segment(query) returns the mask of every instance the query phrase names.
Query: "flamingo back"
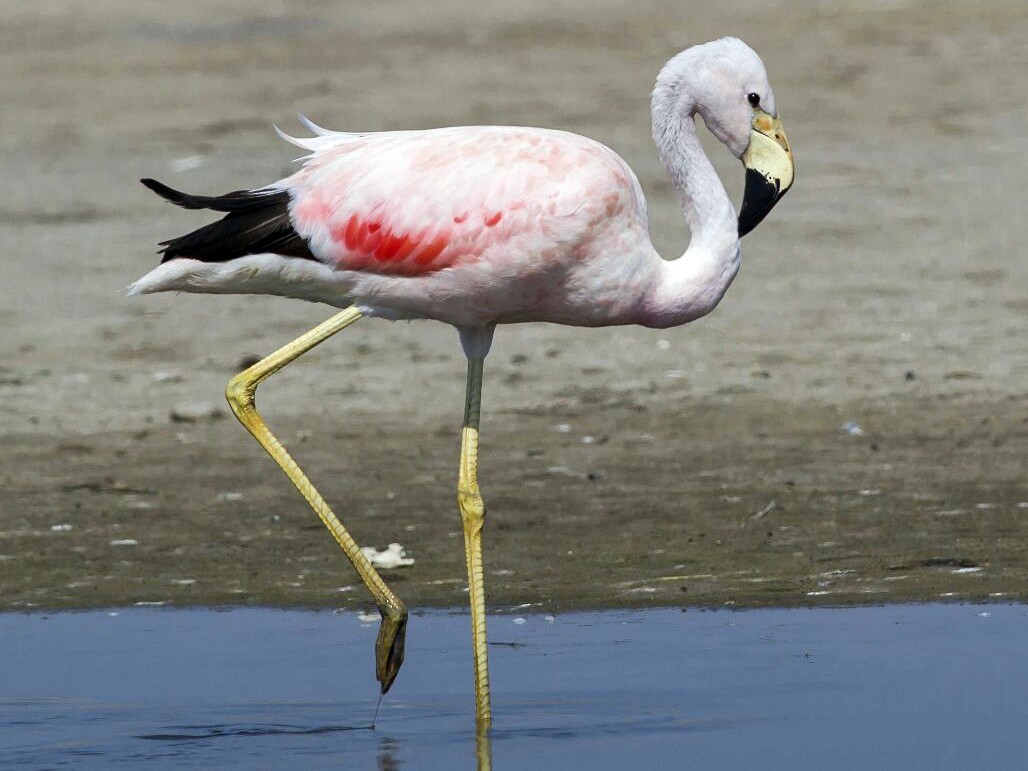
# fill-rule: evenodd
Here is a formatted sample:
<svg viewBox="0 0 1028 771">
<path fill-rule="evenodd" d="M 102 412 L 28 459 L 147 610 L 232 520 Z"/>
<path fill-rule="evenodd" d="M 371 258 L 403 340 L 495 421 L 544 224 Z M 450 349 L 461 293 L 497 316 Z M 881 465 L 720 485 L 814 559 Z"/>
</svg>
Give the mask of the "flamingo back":
<svg viewBox="0 0 1028 771">
<path fill-rule="evenodd" d="M 385 275 L 421 275 L 469 263 L 511 248 L 540 255 L 571 249 L 594 228 L 596 221 L 626 213 L 645 216 L 641 196 L 629 167 L 615 153 L 597 142 L 567 132 L 513 127 L 460 127 L 416 132 L 323 136 L 297 143 L 314 149 L 299 172 L 273 186 L 290 192 L 292 225 L 318 259 L 338 269 Z"/>
</svg>

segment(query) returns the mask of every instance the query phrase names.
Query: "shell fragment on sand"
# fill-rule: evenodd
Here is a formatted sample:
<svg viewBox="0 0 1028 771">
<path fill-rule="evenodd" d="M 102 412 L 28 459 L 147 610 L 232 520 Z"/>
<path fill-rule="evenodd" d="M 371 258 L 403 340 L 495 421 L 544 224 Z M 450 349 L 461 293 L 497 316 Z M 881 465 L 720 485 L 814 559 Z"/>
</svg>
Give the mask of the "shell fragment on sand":
<svg viewBox="0 0 1028 771">
<path fill-rule="evenodd" d="M 398 543 L 390 543 L 386 549 L 380 551 L 374 547 L 362 547 L 362 551 L 374 567 L 380 569 L 391 569 L 399 567 L 413 565 L 414 559 L 406 556 L 405 549 Z"/>
</svg>

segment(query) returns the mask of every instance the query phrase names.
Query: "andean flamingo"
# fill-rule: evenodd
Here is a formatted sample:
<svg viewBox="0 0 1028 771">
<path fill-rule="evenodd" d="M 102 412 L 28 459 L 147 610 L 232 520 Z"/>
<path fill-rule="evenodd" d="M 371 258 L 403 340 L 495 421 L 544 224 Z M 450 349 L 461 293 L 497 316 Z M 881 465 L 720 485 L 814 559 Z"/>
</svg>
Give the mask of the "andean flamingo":
<svg viewBox="0 0 1028 771">
<path fill-rule="evenodd" d="M 739 39 L 727 38 L 684 49 L 660 70 L 652 96 L 652 135 L 682 204 L 693 237 L 681 258 L 665 262 L 650 243 L 644 194 L 630 167 L 608 147 L 572 133 L 538 128 L 476 126 L 361 134 L 327 131 L 303 120 L 315 137 L 289 140 L 310 153 L 297 173 L 262 188 L 212 197 L 186 195 L 150 179 L 142 182 L 169 201 L 187 208 L 225 212 L 224 218 L 164 244 L 162 264 L 131 286 L 132 295 L 166 291 L 275 294 L 325 303 L 345 310 L 231 379 L 226 397 L 236 416 L 281 467 L 328 527 L 376 600 L 383 616 L 376 646 L 377 677 L 385 694 L 403 662 L 407 611 L 257 412 L 254 399 L 258 383 L 364 315 L 394 319 L 436 319 L 456 326 L 469 364 L 457 496 L 464 529 L 474 644 L 477 726 L 484 732 L 491 723 L 486 644 L 481 534 L 486 511 L 476 478 L 483 365 L 497 324 L 536 321 L 592 327 L 629 324 L 666 328 L 699 319 L 717 306 L 740 267 L 739 239 L 759 223 L 793 183 L 793 160 L 764 66 L 757 54 Z M 739 218 L 697 137 L 695 115 L 746 167 L 745 190 Z"/>
</svg>

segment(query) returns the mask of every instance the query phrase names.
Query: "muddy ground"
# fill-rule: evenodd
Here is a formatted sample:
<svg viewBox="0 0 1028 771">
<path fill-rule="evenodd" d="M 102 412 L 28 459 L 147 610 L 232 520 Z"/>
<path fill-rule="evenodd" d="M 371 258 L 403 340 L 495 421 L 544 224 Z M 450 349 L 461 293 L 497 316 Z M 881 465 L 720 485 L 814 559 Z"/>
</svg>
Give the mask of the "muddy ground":
<svg viewBox="0 0 1028 771">
<path fill-rule="evenodd" d="M 683 46 L 729 33 L 744 37 L 765 59 L 797 158 L 797 185 L 745 244 L 743 270 L 717 312 L 677 331 L 581 330 L 534 324 L 501 329 L 487 364 L 481 476 L 490 511 L 486 533 L 488 592 L 495 607 L 539 602 L 546 607 L 834 603 L 948 598 L 1028 598 L 1028 384 L 1024 177 L 1028 16 L 1019 2 L 774 3 L 743 0 L 700 6 L 678 2 L 376 3 L 239 1 L 87 4 L 47 1 L 0 4 L 0 137 L 4 160 L 0 325 L 0 608 L 79 607 L 147 602 L 362 606 L 367 598 L 325 532 L 284 478 L 221 406 L 223 385 L 247 356 L 267 352 L 330 315 L 330 309 L 281 299 L 174 296 L 128 300 L 120 290 L 154 264 L 154 243 L 200 222 L 150 196 L 135 180 L 150 175 L 187 190 L 219 193 L 284 176 L 295 151 L 272 136 L 270 122 L 294 130 L 297 109 L 332 127 L 355 130 L 479 123 L 541 124 L 578 131 L 609 143 L 635 167 L 649 196 L 654 241 L 668 257 L 681 253 L 688 236 L 649 139 L 648 92 L 659 65 Z M 416 563 L 387 573 L 401 596 L 417 605 L 457 605 L 465 599 L 460 532 L 453 492 L 464 370 L 456 335 L 443 325 L 362 322 L 263 386 L 261 408 L 363 544 L 402 543 Z M 724 149 L 709 143 L 720 172 L 737 200 L 742 172 Z"/>
</svg>

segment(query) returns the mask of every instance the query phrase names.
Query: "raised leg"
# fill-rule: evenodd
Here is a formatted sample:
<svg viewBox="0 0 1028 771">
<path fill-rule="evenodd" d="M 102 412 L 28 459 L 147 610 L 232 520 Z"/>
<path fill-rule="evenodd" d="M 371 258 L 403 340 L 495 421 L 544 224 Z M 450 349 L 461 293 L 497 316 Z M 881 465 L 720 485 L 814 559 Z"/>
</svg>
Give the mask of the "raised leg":
<svg viewBox="0 0 1028 771">
<path fill-rule="evenodd" d="M 389 690 L 403 662 L 407 611 L 404 605 L 385 583 L 351 536 L 298 465 L 268 428 L 255 407 L 255 391 L 261 382 L 315 346 L 351 324 L 362 316 L 361 312 L 352 306 L 311 330 L 234 377 L 227 386 L 226 396 L 233 413 L 282 469 L 304 497 L 331 533 L 375 599 L 383 618 L 376 645 L 376 674 L 383 694 Z"/>
<path fill-rule="evenodd" d="M 462 520 L 468 573 L 474 653 L 474 661 L 476 696 L 476 723 L 479 734 L 487 732 L 491 723 L 491 714 L 487 649 L 483 565 L 481 535 L 485 517 L 485 506 L 477 481 L 479 422 L 484 358 L 469 356 L 468 366 L 466 404 L 462 433 L 461 452 L 458 482 L 458 504 Z"/>
</svg>

